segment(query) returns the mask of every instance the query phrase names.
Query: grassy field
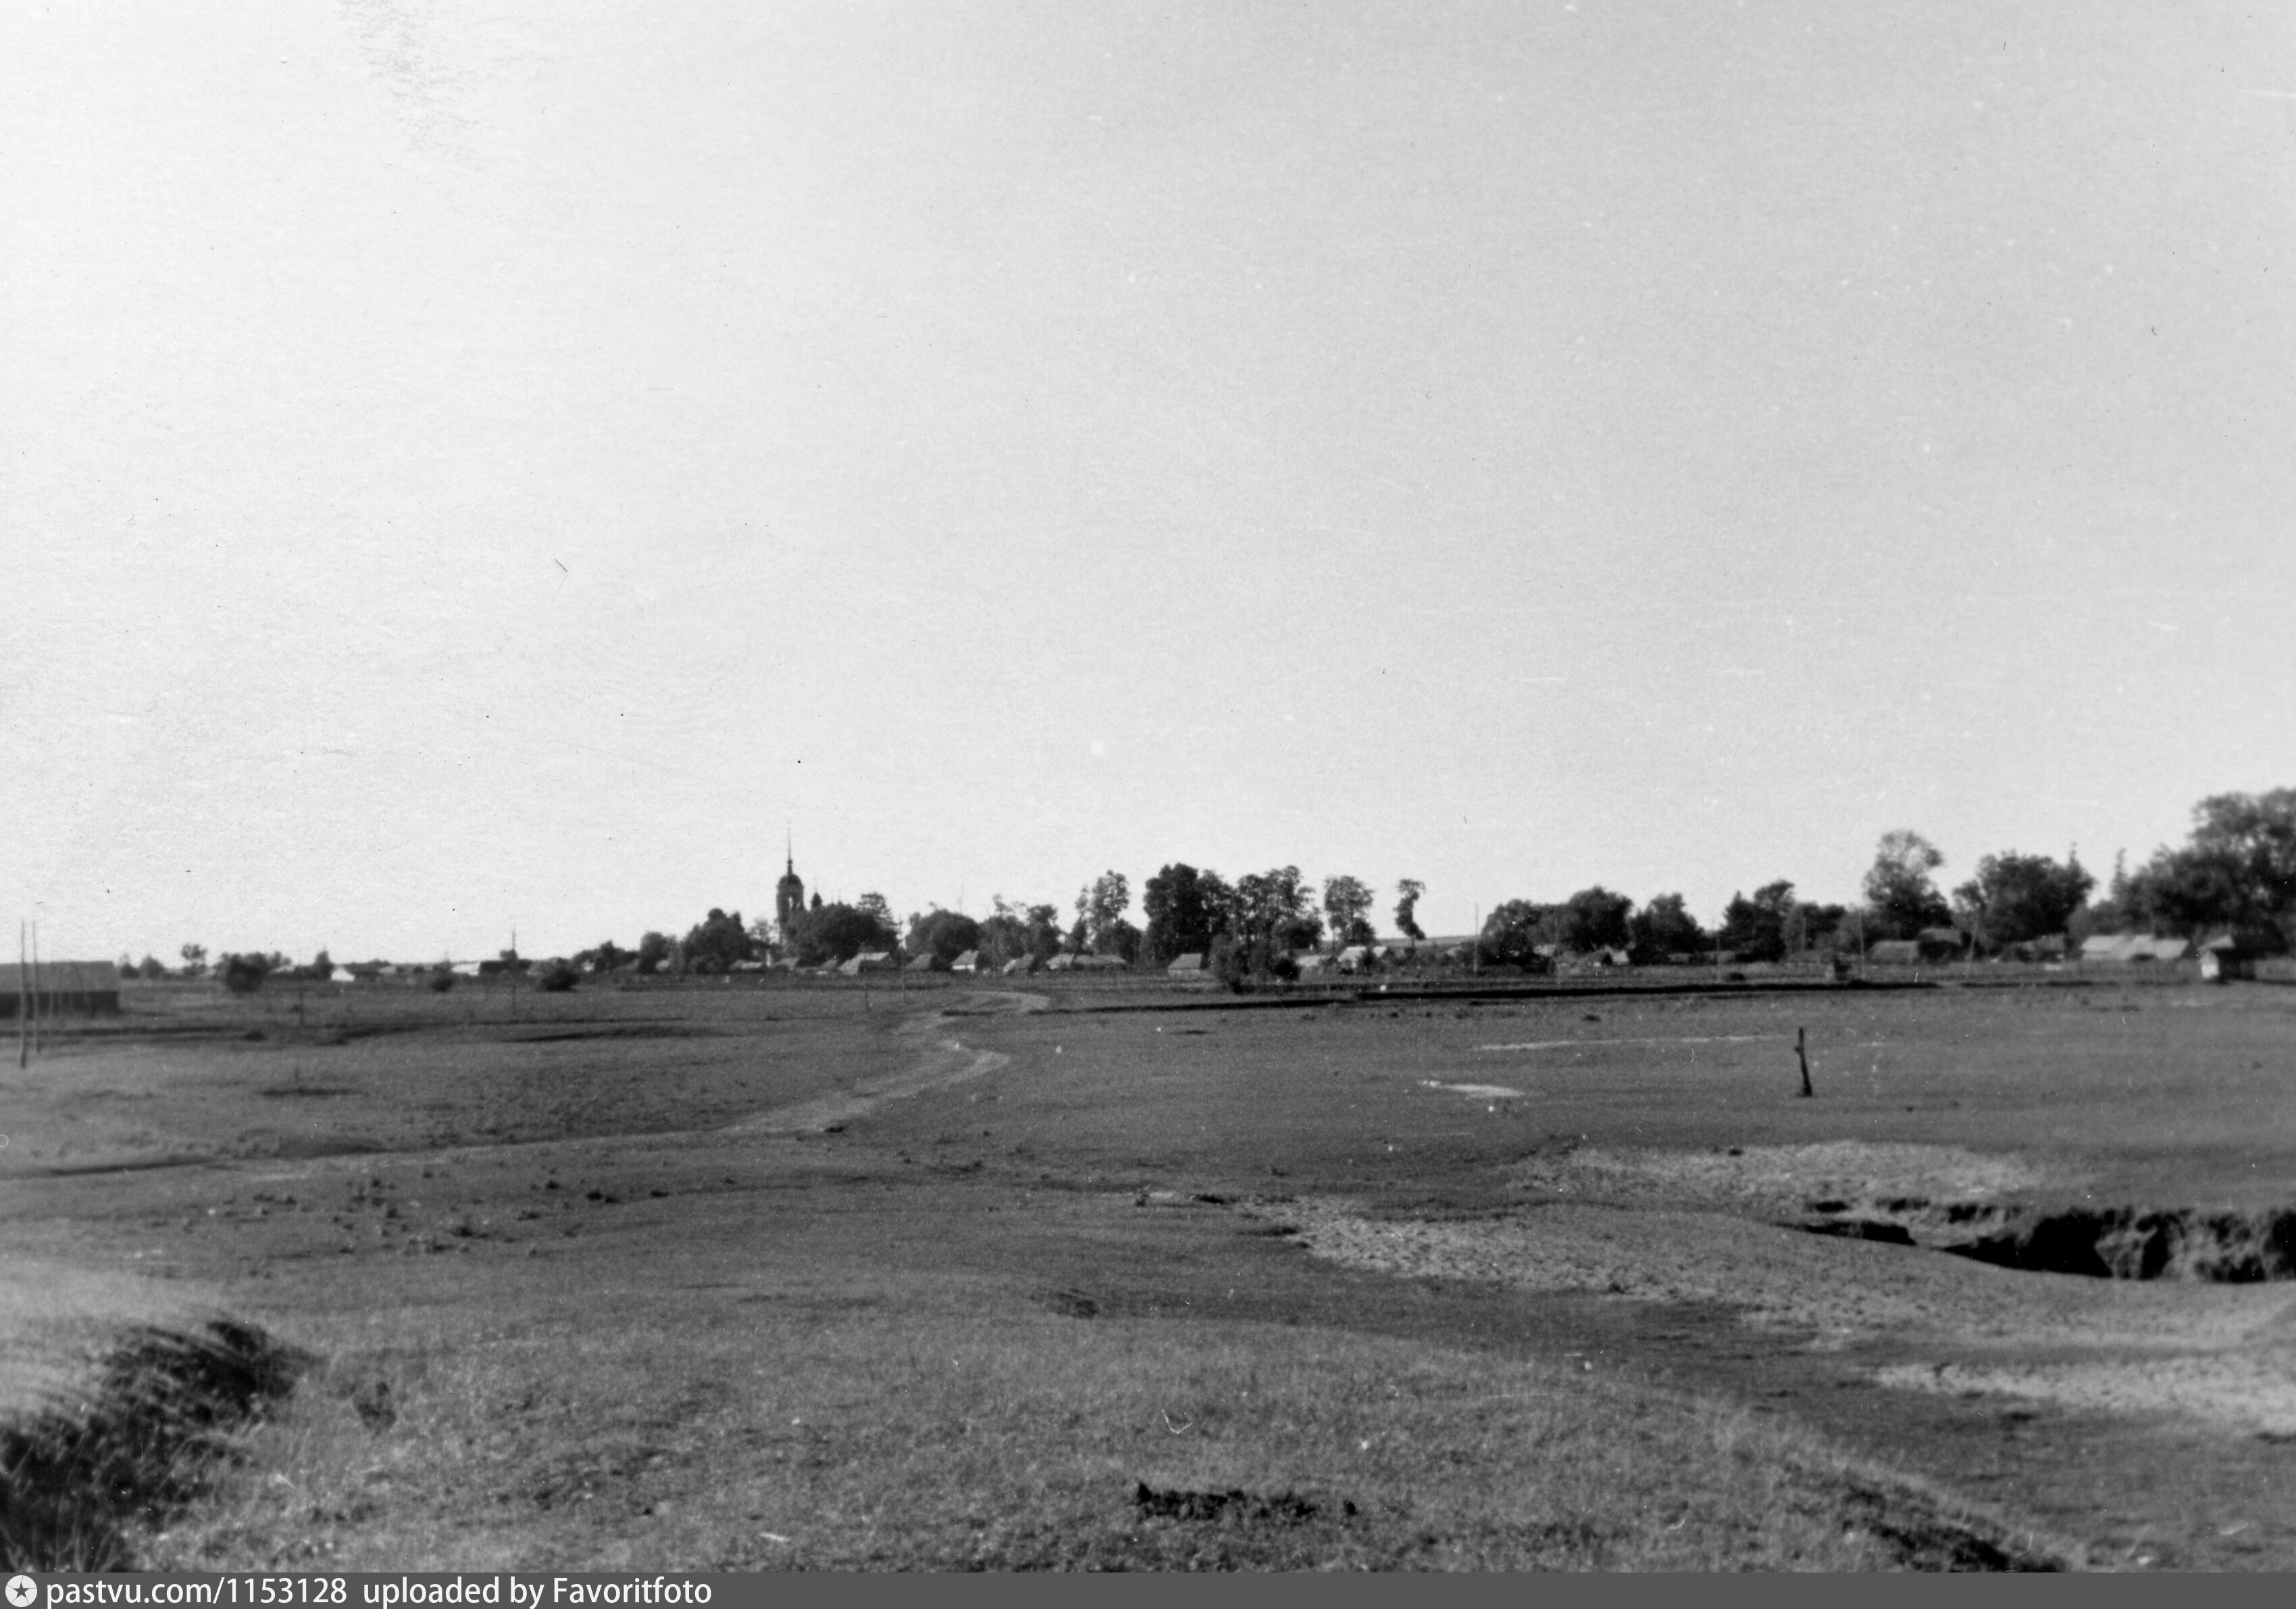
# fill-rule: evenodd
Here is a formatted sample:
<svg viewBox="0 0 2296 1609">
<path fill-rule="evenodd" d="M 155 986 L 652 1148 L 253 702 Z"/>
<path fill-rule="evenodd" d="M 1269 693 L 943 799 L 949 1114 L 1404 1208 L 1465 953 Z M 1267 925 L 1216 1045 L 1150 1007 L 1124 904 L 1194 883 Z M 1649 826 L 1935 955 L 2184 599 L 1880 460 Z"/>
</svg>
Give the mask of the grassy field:
<svg viewBox="0 0 2296 1609">
<path fill-rule="evenodd" d="M 127 1019 L 6 1077 L 0 1277 L 16 1293 L 66 1290 L 0 1336 L 0 1394 L 29 1414 L 121 1324 L 229 1314 L 305 1359 L 299 1381 L 194 1501 L 154 1503 L 115 1526 L 120 1554 L 161 1566 L 984 1567 L 2279 1567 L 2296 1562 L 2296 1285 L 2220 1281 L 2228 1235 L 2268 1262 L 2296 1189 L 2296 990 L 2156 987 L 1331 1001 L 1299 1010 L 1157 989 L 969 987 L 742 984 L 529 994 L 320 988 L 240 1000 L 177 985 L 129 991 Z M 1997 1264 L 2081 1235 L 2109 1251 L 2144 1234 L 2176 1242 L 2157 1279 L 2093 1278 Z M 1817 1096 L 1799 1099 L 1795 1030 L 1807 1031 Z"/>
</svg>

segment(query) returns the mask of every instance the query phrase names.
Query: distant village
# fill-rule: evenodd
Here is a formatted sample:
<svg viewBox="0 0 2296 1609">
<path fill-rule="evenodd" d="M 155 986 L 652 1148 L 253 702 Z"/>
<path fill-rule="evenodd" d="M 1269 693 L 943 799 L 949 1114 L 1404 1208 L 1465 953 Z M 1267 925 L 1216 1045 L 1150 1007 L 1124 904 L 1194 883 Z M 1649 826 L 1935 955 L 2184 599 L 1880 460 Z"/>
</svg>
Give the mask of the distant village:
<svg viewBox="0 0 2296 1609">
<path fill-rule="evenodd" d="M 2296 979 L 2296 789 L 2210 797 L 2195 807 L 2192 838 L 2133 870 L 2117 864 L 2103 894 L 2075 851 L 2062 859 L 2012 851 L 1985 856 L 1950 893 L 1935 882 L 1946 857 L 1915 831 L 1883 833 L 1856 906 L 1806 901 L 1784 880 L 1733 897 L 1713 929 L 1701 924 L 1677 893 L 1637 901 L 1597 884 L 1551 903 L 1516 898 L 1494 904 L 1470 934 L 1428 935 L 1415 918 L 1425 885 L 1407 878 L 1395 885 L 1384 936 L 1374 918 L 1383 899 L 1358 878 L 1333 874 L 1315 884 L 1291 865 L 1230 880 L 1210 869 L 1170 862 L 1144 882 L 1136 924 L 1130 880 L 1111 869 L 1080 890 L 1070 908 L 994 899 L 985 916 L 935 907 L 898 919 L 880 894 L 828 902 L 808 890 L 786 851 L 770 918 L 714 908 L 681 935 L 647 931 L 632 949 L 610 940 L 568 956 L 528 958 L 512 945 L 491 958 L 336 963 L 324 949 L 308 961 L 184 945 L 174 966 L 150 956 L 102 962 L 38 959 L 36 942 L 15 965 L 0 965 L 0 1013 L 117 1011 L 122 981 L 209 981 L 236 993 L 288 982 L 453 988 L 462 980 L 562 991 L 595 980 L 726 979 L 775 973 L 853 977 L 882 973 L 1145 974 L 1242 987 L 1390 973 L 1464 973 L 1495 979 L 1692 966 L 1743 977 L 1748 968 L 1833 972 L 2014 965 L 2048 968 L 2183 968 L 2202 979 Z"/>
</svg>

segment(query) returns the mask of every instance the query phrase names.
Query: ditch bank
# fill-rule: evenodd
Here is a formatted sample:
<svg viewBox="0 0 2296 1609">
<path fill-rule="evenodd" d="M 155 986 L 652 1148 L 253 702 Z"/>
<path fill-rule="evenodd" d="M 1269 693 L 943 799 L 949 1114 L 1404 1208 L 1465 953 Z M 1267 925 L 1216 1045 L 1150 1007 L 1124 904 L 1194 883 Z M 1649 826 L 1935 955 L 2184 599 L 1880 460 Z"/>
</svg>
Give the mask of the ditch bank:
<svg viewBox="0 0 2296 1609">
<path fill-rule="evenodd" d="M 2296 1279 L 2296 1208 L 2272 1209 L 2251 1212 L 2125 1206 L 2046 1211 L 1983 1203 L 1934 1203 L 1915 1197 L 1857 1204 L 1820 1199 L 1808 1203 L 1810 1216 L 1792 1226 L 1814 1233 L 1923 1247 L 2008 1269 L 2118 1280 L 2177 1280 L 2224 1284 L 2251 1284 Z"/>
</svg>

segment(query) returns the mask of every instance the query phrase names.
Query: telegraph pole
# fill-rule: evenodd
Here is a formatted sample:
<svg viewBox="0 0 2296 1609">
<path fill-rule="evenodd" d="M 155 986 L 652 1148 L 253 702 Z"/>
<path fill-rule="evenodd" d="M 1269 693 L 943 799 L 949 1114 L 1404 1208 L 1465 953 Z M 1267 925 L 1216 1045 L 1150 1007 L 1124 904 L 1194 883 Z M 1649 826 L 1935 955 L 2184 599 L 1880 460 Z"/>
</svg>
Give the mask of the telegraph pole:
<svg viewBox="0 0 2296 1609">
<path fill-rule="evenodd" d="M 34 1055 L 40 1054 L 45 1047 L 44 1031 L 45 1024 L 41 1019 L 43 1002 L 40 973 L 37 919 L 31 923 L 31 955 L 32 1006 L 34 1016 L 32 1033 Z"/>
<path fill-rule="evenodd" d="M 20 956 L 18 974 L 19 1067 L 22 1071 L 29 1063 L 29 973 L 25 934 L 27 926 L 20 917 Z"/>
</svg>

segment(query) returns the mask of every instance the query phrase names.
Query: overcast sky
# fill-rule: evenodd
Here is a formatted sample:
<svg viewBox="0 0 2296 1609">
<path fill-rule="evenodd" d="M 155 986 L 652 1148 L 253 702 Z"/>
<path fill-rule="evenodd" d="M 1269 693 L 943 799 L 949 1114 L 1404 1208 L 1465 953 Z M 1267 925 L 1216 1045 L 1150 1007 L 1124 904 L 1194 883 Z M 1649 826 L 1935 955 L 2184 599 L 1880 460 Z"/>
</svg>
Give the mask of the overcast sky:
<svg viewBox="0 0 2296 1609">
<path fill-rule="evenodd" d="M 1948 886 L 1997 850 L 2142 859 L 2210 792 L 2296 784 L 2296 9 L 2278 5 L 1134 4 L 74 3 L 0 17 L 1 915 L 37 916 L 49 954 L 243 948 L 408 958 L 563 950 L 770 904 L 786 825 L 810 884 L 896 907 L 1057 900 L 1111 866 L 1141 883 L 1164 862 L 1362 876 L 1423 879 L 1427 926 L 1454 932 L 1500 899 L 1681 890 L 1702 915 L 1770 879 L 1850 900 L 1881 832 L 1910 825 L 1944 849 Z"/>
</svg>

